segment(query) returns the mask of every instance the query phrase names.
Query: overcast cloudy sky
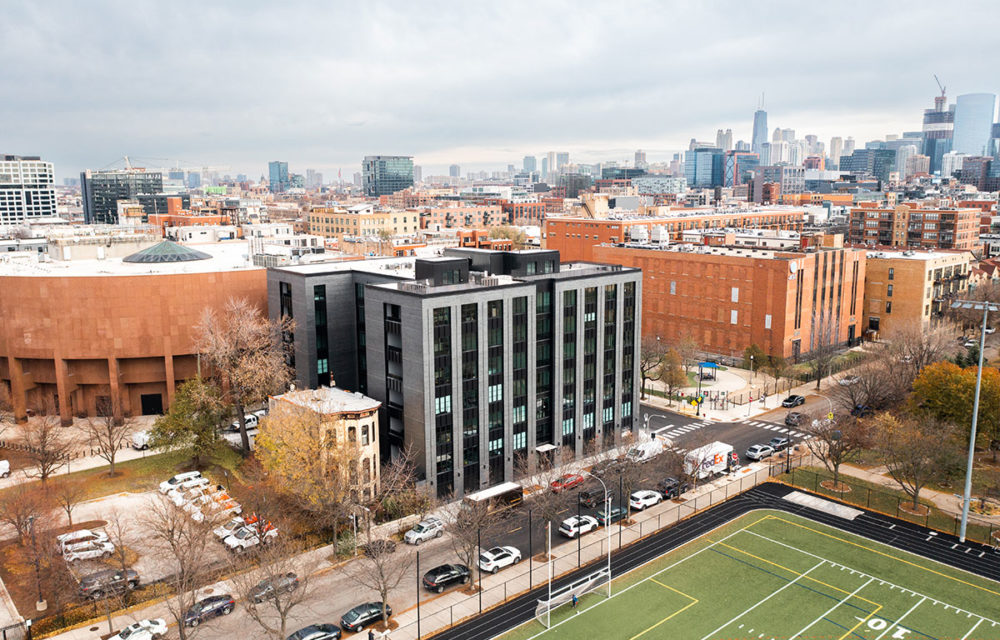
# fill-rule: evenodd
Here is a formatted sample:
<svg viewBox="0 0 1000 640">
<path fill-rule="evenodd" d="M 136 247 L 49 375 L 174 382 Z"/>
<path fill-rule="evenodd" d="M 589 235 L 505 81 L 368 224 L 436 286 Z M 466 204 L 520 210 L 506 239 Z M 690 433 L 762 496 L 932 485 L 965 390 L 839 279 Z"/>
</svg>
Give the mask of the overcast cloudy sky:
<svg viewBox="0 0 1000 640">
<path fill-rule="evenodd" d="M 793 127 L 799 135 L 852 135 L 860 141 L 920 128 L 920 116 L 937 92 L 932 73 L 938 74 L 950 94 L 998 90 L 1000 2 L 776 2 L 761 0 L 730 2 L 395 2 L 193 2 L 5 0 L 0 38 L 0 153 L 40 154 L 55 163 L 59 178 L 110 165 L 126 154 L 148 165 L 182 162 L 230 167 L 230 172 L 261 176 L 269 159 L 288 160 L 293 173 L 314 167 L 333 179 L 340 167 L 347 179 L 365 154 L 412 154 L 428 175 L 457 162 L 465 169 L 520 165 L 522 155 L 562 149 L 581 162 L 629 158 L 641 146 L 653 162 L 687 147 L 689 139 L 714 140 L 716 128 L 733 128 L 735 138 L 749 140 L 754 107 L 763 91 L 770 127 Z"/>
</svg>

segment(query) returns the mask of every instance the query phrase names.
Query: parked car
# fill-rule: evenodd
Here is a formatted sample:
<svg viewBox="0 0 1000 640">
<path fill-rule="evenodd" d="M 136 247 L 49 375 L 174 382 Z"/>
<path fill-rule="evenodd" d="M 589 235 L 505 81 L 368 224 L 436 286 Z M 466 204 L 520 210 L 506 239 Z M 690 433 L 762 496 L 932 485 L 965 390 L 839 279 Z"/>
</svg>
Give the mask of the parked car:
<svg viewBox="0 0 1000 640">
<path fill-rule="evenodd" d="M 427 572 L 422 579 L 424 587 L 430 591 L 442 593 L 446 587 L 456 583 L 467 584 L 470 579 L 470 571 L 467 566 L 460 564 L 445 564 L 434 568 Z"/>
<path fill-rule="evenodd" d="M 856 375 L 849 375 L 839 378 L 838 383 L 842 386 L 850 386 L 856 384 L 861 381 L 860 377 Z"/>
<path fill-rule="evenodd" d="M 167 492 L 167 496 L 171 499 L 176 506 L 181 506 L 192 499 L 203 494 L 210 483 L 209 479 L 204 477 L 196 477 L 185 480 Z"/>
<path fill-rule="evenodd" d="M 772 447 L 775 452 L 783 451 L 789 447 L 790 441 L 788 437 L 778 436 L 771 439 L 768 444 Z"/>
<path fill-rule="evenodd" d="M 642 510 L 648 507 L 654 506 L 663 500 L 662 495 L 656 491 L 648 490 L 639 490 L 634 492 L 630 496 L 629 505 L 634 510 Z"/>
<path fill-rule="evenodd" d="M 855 407 L 851 410 L 850 415 L 854 417 L 861 418 L 869 417 L 874 414 L 874 410 L 870 407 L 866 405 L 855 405 Z"/>
<path fill-rule="evenodd" d="M 56 540 L 60 553 L 64 553 L 69 546 L 85 542 L 107 542 L 109 539 L 107 534 L 103 531 L 87 529 L 81 529 L 56 536 Z"/>
<path fill-rule="evenodd" d="M 359 547 L 366 556 L 371 557 L 395 552 L 396 544 L 394 541 L 386 539 L 377 539 L 359 546 Z"/>
<path fill-rule="evenodd" d="M 201 478 L 201 472 L 197 471 L 190 471 L 188 472 L 180 473 L 161 483 L 159 486 L 160 493 L 166 494 L 170 491 L 179 487 L 185 482 L 194 478 Z"/>
<path fill-rule="evenodd" d="M 605 493 L 601 490 L 597 490 L 593 491 L 582 491 L 579 495 L 579 502 L 583 507 L 592 508 L 604 504 L 605 500 Z M 614 494 L 609 494 L 609 498 L 613 501 L 615 497 Z"/>
<path fill-rule="evenodd" d="M 596 477 L 602 477 L 605 475 L 614 475 L 619 471 L 620 467 L 618 460 L 603 460 L 594 464 L 591 468 L 590 473 Z"/>
<path fill-rule="evenodd" d="M 601 526 L 606 526 L 624 520 L 626 516 L 626 511 L 620 507 L 612 507 L 609 514 L 604 510 L 597 511 L 597 520 Z"/>
<path fill-rule="evenodd" d="M 997 330 L 993 327 L 987 327 L 984 332 L 988 335 L 992 335 Z"/>
<path fill-rule="evenodd" d="M 102 599 L 105 595 L 123 593 L 127 590 L 133 590 L 139 586 L 140 580 L 138 573 L 130 569 L 123 572 L 115 569 L 107 569 L 90 574 L 81 578 L 79 584 L 80 595 L 88 599 L 95 600 Z"/>
<path fill-rule="evenodd" d="M 107 640 L 148 640 L 164 636 L 167 632 L 168 628 L 165 619 L 145 619 L 130 625 L 118 633 Z"/>
<path fill-rule="evenodd" d="M 789 396 L 782 401 L 782 406 L 786 408 L 791 408 L 805 404 L 805 398 L 800 395 L 793 395 L 795 394 Z"/>
<path fill-rule="evenodd" d="M 195 627 L 205 620 L 224 615 L 229 615 L 235 607 L 235 601 L 232 595 L 228 594 L 220 594 L 207 597 L 197 601 L 194 605 L 189 608 L 184 617 L 184 626 Z"/>
<path fill-rule="evenodd" d="M 495 574 L 502 568 L 515 564 L 521 560 L 521 552 L 516 548 L 512 546 L 497 546 L 481 553 L 478 560 L 478 565 L 481 571 L 487 572 Z"/>
<path fill-rule="evenodd" d="M 573 516 L 563 520 L 559 529 L 559 533 L 569 538 L 574 538 L 578 535 L 583 535 L 599 527 L 596 517 L 588 515 L 584 515 L 579 517 Z"/>
<path fill-rule="evenodd" d="M 214 534 L 221 539 L 224 539 L 231 535 L 246 524 L 243 518 L 235 517 L 213 529 Z"/>
<path fill-rule="evenodd" d="M 258 427 L 259 419 L 256 414 L 250 413 L 252 414 L 245 414 L 244 419 L 245 424 L 248 431 L 256 429 Z M 239 420 L 235 420 L 227 427 L 226 431 L 233 432 L 239 432 Z"/>
<path fill-rule="evenodd" d="M 250 549 L 259 545 L 261 541 L 258 527 L 254 526 L 252 527 L 248 526 L 237 530 L 236 532 L 223 540 L 224 543 L 229 550 L 238 553 L 242 553 Z M 265 526 L 263 535 L 264 539 L 272 538 L 278 535 L 277 529 L 272 526 Z"/>
<path fill-rule="evenodd" d="M 404 542 L 411 544 L 418 545 L 422 542 L 430 539 L 439 537 L 443 534 L 444 525 L 443 521 L 436 517 L 430 516 L 418 523 L 404 535 Z"/>
<path fill-rule="evenodd" d="M 585 478 L 581 475 L 576 473 L 567 473 L 554 480 L 550 485 L 551 490 L 557 493 L 566 490 L 571 489 L 583 484 Z"/>
<path fill-rule="evenodd" d="M 371 602 L 359 605 L 351 609 L 343 615 L 340 622 L 340 626 L 345 630 L 356 633 L 360 633 L 364 628 L 377 621 L 382 620 L 383 614 L 381 602 Z M 391 606 L 386 605 L 385 612 L 386 619 L 392 615 Z"/>
<path fill-rule="evenodd" d="M 299 580 L 297 576 L 294 572 L 288 572 L 284 574 L 260 581 L 250 592 L 248 597 L 255 603 L 260 603 L 267 599 L 282 593 L 287 593 L 293 591 L 299 587 Z"/>
<path fill-rule="evenodd" d="M 786 426 L 800 426 L 804 422 L 806 418 L 805 414 L 798 412 L 789 412 L 786 416 L 784 422 Z"/>
<path fill-rule="evenodd" d="M 145 431 L 137 431 L 131 435 L 131 447 L 137 450 L 147 450 L 149 447 L 151 439 L 149 432 Z"/>
<path fill-rule="evenodd" d="M 10 476 L 10 465 L 9 461 L 5 460 L 0 460 L 0 478 L 6 478 Z"/>
<path fill-rule="evenodd" d="M 774 454 L 774 450 L 770 445 L 760 444 L 756 444 L 749 447 L 745 455 L 748 459 L 758 461 Z"/>
<path fill-rule="evenodd" d="M 287 640 L 338 640 L 341 636 L 341 628 L 335 624 L 329 623 L 320 623 L 305 627 L 288 636 Z"/>
<path fill-rule="evenodd" d="M 109 557 L 114 553 L 115 547 L 112 543 L 107 541 L 102 542 L 90 541 L 85 542 L 80 542 L 64 546 L 63 557 L 66 562 L 72 562 L 83 560 Z"/>
<path fill-rule="evenodd" d="M 978 342 L 977 341 L 973 339 L 969 339 L 962 344 L 966 348 L 972 348 L 978 346 Z"/>
<path fill-rule="evenodd" d="M 688 482 L 681 482 L 671 476 L 658 483 L 657 489 L 663 497 L 665 499 L 675 498 L 688 491 L 690 487 Z"/>
</svg>

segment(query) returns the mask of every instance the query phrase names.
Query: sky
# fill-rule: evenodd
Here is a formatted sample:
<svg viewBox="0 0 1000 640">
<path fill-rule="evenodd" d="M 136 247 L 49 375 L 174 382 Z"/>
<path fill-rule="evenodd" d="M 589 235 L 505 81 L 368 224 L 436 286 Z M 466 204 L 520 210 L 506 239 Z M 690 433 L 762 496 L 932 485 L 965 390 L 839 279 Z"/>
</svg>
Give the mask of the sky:
<svg viewBox="0 0 1000 640">
<path fill-rule="evenodd" d="M 994 0 L 942 2 L 781 2 L 766 0 L 665 2 L 468 2 L 276 1 L 190 2 L 5 0 L 0 44 L 0 153 L 39 155 L 55 164 L 57 178 L 78 176 L 80 170 L 121 166 L 125 154 L 142 166 L 220 167 L 220 173 L 263 175 L 269 160 L 288 160 L 291 172 L 323 171 L 327 180 L 359 171 L 362 156 L 374 154 L 412 155 L 427 175 L 445 173 L 452 162 L 464 171 L 521 166 L 522 156 L 568 150 L 572 162 L 630 161 L 636 148 L 646 149 L 649 162 L 667 160 L 693 138 L 714 142 L 716 129 L 733 128 L 734 139 L 750 140 L 753 113 L 762 97 L 770 128 L 795 128 L 797 135 L 852 136 L 861 142 L 920 128 L 922 112 L 939 92 L 933 74 L 945 84 L 950 100 L 962 93 L 999 91 L 997 32 L 1000 4 Z"/>
</svg>

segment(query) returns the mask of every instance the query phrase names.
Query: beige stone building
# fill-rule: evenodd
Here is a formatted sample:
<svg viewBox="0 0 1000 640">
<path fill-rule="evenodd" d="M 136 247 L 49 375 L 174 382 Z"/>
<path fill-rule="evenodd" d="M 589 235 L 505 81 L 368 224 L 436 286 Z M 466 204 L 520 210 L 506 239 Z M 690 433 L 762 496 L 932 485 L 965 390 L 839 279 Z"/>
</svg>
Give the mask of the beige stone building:
<svg viewBox="0 0 1000 640">
<path fill-rule="evenodd" d="M 420 230 L 419 212 L 412 210 L 377 209 L 371 204 L 360 204 L 344 208 L 331 207 L 313 209 L 309 214 L 309 233 L 329 238 L 358 237 L 377 237 L 382 231 L 394 236 L 416 234 Z"/>
<path fill-rule="evenodd" d="M 381 403 L 358 392 L 350 392 L 332 387 L 323 388 L 292 391 L 270 398 L 270 408 L 272 412 L 284 402 L 319 415 L 324 428 L 332 431 L 337 442 L 346 442 L 349 449 L 350 465 L 347 471 L 352 493 L 357 492 L 352 498 L 367 500 L 373 498 L 378 489 L 380 478 L 380 467 L 378 413 Z"/>
<path fill-rule="evenodd" d="M 967 290 L 971 273 L 972 253 L 963 251 L 954 252 L 909 250 L 905 251 L 872 251 L 867 254 L 863 321 L 868 338 L 889 338 L 901 328 L 916 326 L 926 329 L 947 308 L 948 300 L 960 295 Z"/>
</svg>

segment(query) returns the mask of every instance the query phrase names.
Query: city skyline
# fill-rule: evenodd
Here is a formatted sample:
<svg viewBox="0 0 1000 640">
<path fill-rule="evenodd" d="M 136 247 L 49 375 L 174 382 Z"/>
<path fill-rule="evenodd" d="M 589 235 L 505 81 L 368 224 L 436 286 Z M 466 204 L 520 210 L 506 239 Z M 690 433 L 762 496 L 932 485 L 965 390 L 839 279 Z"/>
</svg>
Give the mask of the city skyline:
<svg viewBox="0 0 1000 640">
<path fill-rule="evenodd" d="M 270 4 L 137 6 L 121 11 L 65 4 L 40 6 L 14 2 L 0 31 L 0 50 L 11 60 L 33 60 L 33 66 L 7 65 L 0 72 L 4 87 L 31 87 L 0 106 L 4 122 L 19 124 L 4 132 L 4 153 L 39 155 L 54 163 L 58 180 L 110 165 L 126 154 L 150 166 L 228 166 L 228 174 L 266 175 L 268 161 L 282 157 L 297 174 L 311 167 L 333 180 L 340 169 L 348 182 L 366 155 L 411 155 L 426 175 L 447 175 L 449 164 L 460 164 L 463 172 L 520 166 L 522 156 L 568 150 L 572 162 L 629 161 L 637 148 L 645 150 L 650 163 L 668 160 L 692 139 L 712 140 L 717 129 L 732 129 L 734 139 L 750 142 L 754 111 L 763 92 L 769 127 L 790 128 L 828 142 L 833 135 L 862 141 L 920 129 L 921 115 L 938 92 L 933 76 L 936 72 L 948 88 L 949 103 L 961 94 L 998 91 L 968 59 L 989 59 L 990 3 L 967 2 L 960 14 L 896 3 L 865 7 L 864 21 L 829 20 L 830 10 L 785 4 L 789 11 L 759 12 L 751 6 L 635 5 L 627 15 L 604 5 L 553 4 L 494 7 L 382 5 L 319 7 L 295 3 L 285 9 L 286 20 L 274 20 Z M 963 47 L 899 47 L 891 34 L 902 31 L 922 44 L 957 29 L 963 33 Z M 820 46 L 802 52 L 788 43 L 812 46 L 817 25 L 823 30 Z"/>
</svg>

